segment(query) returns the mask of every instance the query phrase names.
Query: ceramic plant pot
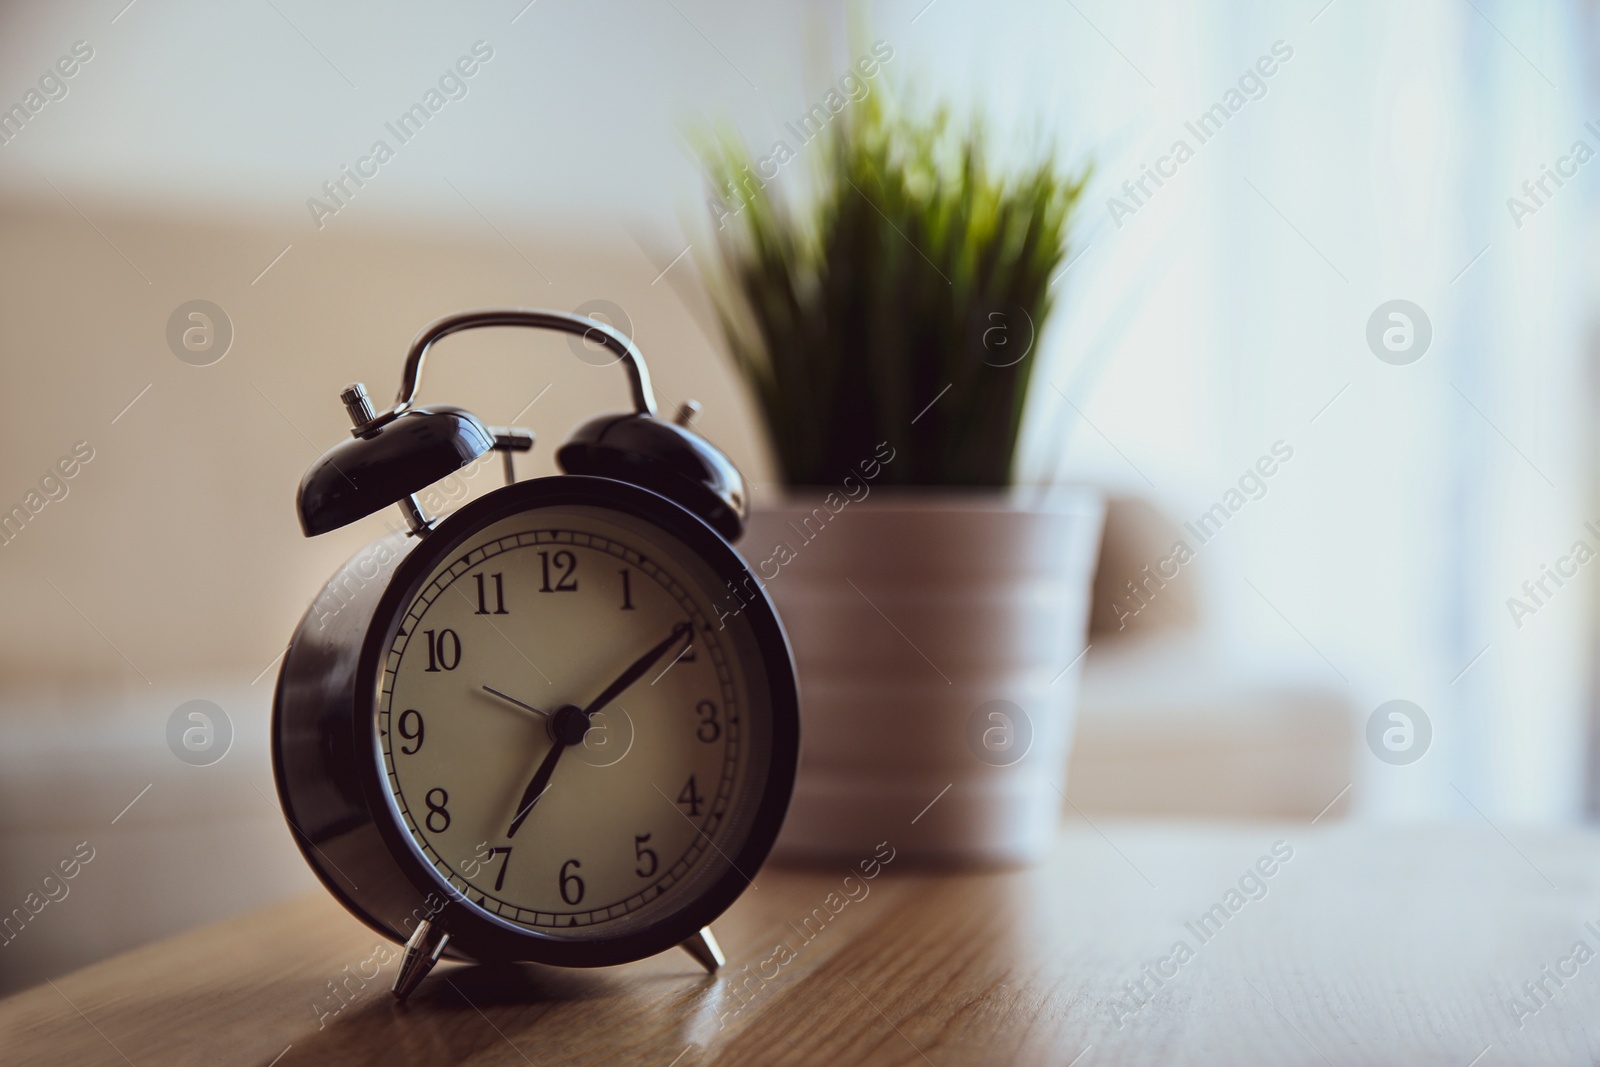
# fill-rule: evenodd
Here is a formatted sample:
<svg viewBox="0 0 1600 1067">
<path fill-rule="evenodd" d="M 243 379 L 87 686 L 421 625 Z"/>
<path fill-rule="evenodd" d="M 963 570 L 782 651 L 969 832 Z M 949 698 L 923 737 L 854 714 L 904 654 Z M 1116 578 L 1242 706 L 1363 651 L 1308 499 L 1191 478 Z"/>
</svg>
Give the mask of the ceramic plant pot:
<svg viewBox="0 0 1600 1067">
<path fill-rule="evenodd" d="M 775 855 L 791 862 L 854 861 L 887 840 L 901 856 L 937 863 L 1018 864 L 1037 860 L 1048 850 L 1058 824 L 1103 511 L 1101 496 L 1089 490 L 1055 491 L 1044 505 L 1022 503 L 1019 495 L 875 489 L 862 485 L 853 501 L 844 491 L 805 493 L 756 511 L 740 547 L 777 604 L 796 657 L 802 703 L 802 755 L 794 798 Z"/>
</svg>

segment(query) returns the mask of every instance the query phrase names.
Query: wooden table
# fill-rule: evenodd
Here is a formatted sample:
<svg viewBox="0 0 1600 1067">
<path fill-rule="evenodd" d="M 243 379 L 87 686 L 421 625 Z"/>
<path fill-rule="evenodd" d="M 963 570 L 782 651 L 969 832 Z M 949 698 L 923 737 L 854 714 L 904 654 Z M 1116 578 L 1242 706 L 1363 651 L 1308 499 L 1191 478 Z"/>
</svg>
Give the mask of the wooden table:
<svg viewBox="0 0 1600 1067">
<path fill-rule="evenodd" d="M 901 857 L 863 889 L 838 872 L 768 868 L 717 928 L 730 965 L 711 979 L 682 952 L 600 971 L 440 966 L 405 1009 L 388 997 L 394 958 L 363 989 L 353 975 L 379 967 L 375 938 L 323 896 L 305 898 L 144 948 L 0 1001 L 0 1063 L 96 1065 L 589 1064 L 695 1067 L 705 1064 L 1229 1064 L 1588 1064 L 1600 1059 L 1600 961 L 1574 949 L 1600 954 L 1600 836 L 1586 832 L 1500 832 L 1482 822 L 1433 828 L 1077 822 L 1067 830 L 1050 862 L 1034 870 L 979 874 L 915 872 Z M 1142 981 L 1148 993 L 1130 996 L 1124 984 Z M 329 988 L 343 978 L 345 1006 Z M 1534 1000 L 1523 983 L 1544 984 Z"/>
</svg>

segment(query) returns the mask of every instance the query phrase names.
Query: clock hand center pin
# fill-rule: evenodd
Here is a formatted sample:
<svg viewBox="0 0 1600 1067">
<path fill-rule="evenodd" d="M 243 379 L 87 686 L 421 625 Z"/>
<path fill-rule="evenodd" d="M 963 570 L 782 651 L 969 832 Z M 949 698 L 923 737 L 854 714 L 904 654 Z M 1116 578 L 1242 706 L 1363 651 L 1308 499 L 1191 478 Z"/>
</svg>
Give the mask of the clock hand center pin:
<svg viewBox="0 0 1600 1067">
<path fill-rule="evenodd" d="M 545 791 L 561 754 L 568 746 L 581 743 L 593 716 L 639 679 L 679 641 L 693 639 L 693 625 L 686 621 L 676 625 L 667 638 L 643 654 L 609 685 L 585 709 L 565 704 L 547 717 L 547 724 L 554 744 L 537 769 L 521 799 L 518 811 L 507 832 L 508 839 L 514 835 Z"/>
</svg>

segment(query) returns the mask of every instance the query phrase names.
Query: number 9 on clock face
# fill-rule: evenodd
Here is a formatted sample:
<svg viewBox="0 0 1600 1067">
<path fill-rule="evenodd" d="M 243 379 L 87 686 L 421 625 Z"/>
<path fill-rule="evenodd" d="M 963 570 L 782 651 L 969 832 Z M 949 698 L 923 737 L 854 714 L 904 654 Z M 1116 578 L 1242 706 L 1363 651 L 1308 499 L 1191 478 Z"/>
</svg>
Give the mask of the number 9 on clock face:
<svg viewBox="0 0 1600 1067">
<path fill-rule="evenodd" d="M 372 743 L 392 818 L 410 850 L 446 893 L 495 928 L 554 940 L 593 942 L 665 926 L 677 938 L 706 923 L 740 892 L 771 844 L 793 767 L 774 768 L 774 744 L 793 744 L 792 683 L 786 648 L 774 673 L 772 654 L 782 643 L 775 616 L 749 611 L 728 587 L 745 573 L 737 556 L 710 532 L 627 508 L 534 500 L 447 539 L 434 532 L 406 563 L 415 568 L 378 654 Z"/>
</svg>

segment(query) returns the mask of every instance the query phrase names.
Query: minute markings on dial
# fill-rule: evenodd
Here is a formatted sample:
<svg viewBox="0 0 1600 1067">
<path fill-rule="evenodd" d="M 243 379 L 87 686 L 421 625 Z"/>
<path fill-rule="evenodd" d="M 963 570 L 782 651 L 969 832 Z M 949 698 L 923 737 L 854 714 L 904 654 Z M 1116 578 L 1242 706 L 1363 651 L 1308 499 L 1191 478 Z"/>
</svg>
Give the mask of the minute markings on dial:
<svg viewBox="0 0 1600 1067">
<path fill-rule="evenodd" d="M 457 872 L 456 865 L 437 850 L 448 845 L 449 831 L 444 842 L 429 840 L 434 836 L 412 820 L 407 800 L 408 791 L 436 784 L 432 781 L 413 782 L 411 777 L 422 764 L 401 763 L 409 758 L 401 755 L 397 736 L 393 752 L 389 749 L 391 702 L 396 716 L 405 705 L 400 703 L 403 693 L 409 703 L 429 710 L 409 688 L 421 682 L 421 673 L 411 681 L 403 681 L 402 675 L 408 677 L 426 661 L 420 660 L 402 669 L 402 662 L 412 663 L 406 652 L 407 638 L 412 635 L 421 636 L 421 631 L 430 625 L 436 627 L 455 626 L 465 636 L 468 632 L 455 622 L 457 607 L 469 610 L 478 606 L 476 597 L 463 592 L 462 603 L 449 608 L 443 619 L 428 614 L 431 608 L 435 611 L 446 605 L 438 599 L 443 595 L 453 606 L 455 601 L 444 592 L 459 581 L 472 593 L 477 592 L 471 582 L 472 574 L 480 568 L 487 574 L 491 568 L 483 567 L 489 558 L 519 549 L 550 546 L 553 561 L 556 547 L 567 547 L 578 551 L 582 568 L 588 568 L 590 564 L 582 562 L 586 550 L 606 554 L 636 569 L 635 577 L 653 579 L 647 586 L 633 585 L 633 596 L 638 597 L 642 588 L 658 588 L 666 592 L 688 618 L 693 620 L 693 630 L 686 622 L 673 627 L 665 652 L 640 675 L 648 681 L 653 674 L 659 679 L 662 665 L 671 666 L 667 658 L 675 651 L 679 656 L 672 663 L 693 661 L 695 651 L 701 651 L 700 661 L 710 660 L 709 669 L 716 673 L 708 696 L 718 696 L 730 724 L 736 720 L 744 695 L 729 670 L 737 665 L 705 616 L 705 596 L 715 597 L 717 590 L 714 584 L 704 584 L 696 580 L 685 581 L 651 558 L 612 538 L 587 531 L 543 528 L 493 538 L 440 566 L 418 594 L 398 626 L 381 690 L 379 710 L 383 752 L 398 813 L 412 829 L 415 843 L 441 875 L 457 888 L 470 893 L 469 900 L 475 904 L 481 894 L 486 898 L 482 906 L 502 918 L 524 926 L 539 927 L 595 924 L 634 911 L 659 898 L 695 868 L 701 854 L 713 851 L 708 840 L 715 839 L 737 787 L 742 747 L 737 730 L 730 733 L 718 747 L 721 774 L 704 765 L 699 768 L 700 781 L 706 781 L 706 772 L 710 772 L 711 788 L 707 790 L 706 818 L 693 820 L 702 830 L 683 845 L 672 845 L 673 853 L 685 845 L 687 850 L 674 860 L 663 853 L 659 864 L 660 876 L 649 885 L 643 885 L 631 893 L 607 894 L 597 898 L 592 906 L 564 910 L 557 903 L 554 910 L 534 897 L 523 896 L 524 888 L 513 888 L 513 879 L 526 879 L 514 871 L 505 881 L 505 889 L 512 892 L 511 898 L 488 890 L 497 877 L 490 874 L 488 884 L 479 887 L 472 878 Z M 582 586 L 583 590 L 593 589 L 589 597 L 604 596 L 606 607 L 614 609 L 621 607 L 623 588 L 613 569 L 611 581 Z M 624 837 L 629 877 L 637 876 L 635 868 L 652 867 L 648 858 L 636 858 L 633 837 L 649 826 L 635 828 L 618 827 L 619 832 L 625 829 L 630 836 Z M 680 633 L 693 638 L 702 627 L 706 637 L 685 642 L 689 650 L 674 648 L 674 642 Z M 498 606 L 493 581 L 486 581 L 486 603 L 492 608 Z M 537 587 L 542 577 L 538 562 L 533 563 L 533 584 Z M 582 851 L 562 849 L 562 857 L 583 855 Z M 448 650 L 448 663 L 454 664 L 454 644 Z M 454 790 L 451 781 L 445 779 L 438 782 Z M 557 575 L 553 566 L 551 585 L 557 584 Z M 451 719 L 447 717 L 442 728 L 448 732 Z M 671 626 L 670 615 L 658 625 Z M 515 678 L 508 678 L 513 690 L 517 688 Z M 589 896 L 593 897 L 596 886 L 591 883 Z M 510 694 L 502 689 L 490 695 Z M 443 680 L 442 673 L 428 676 Z M 614 703 L 619 693 L 607 698 Z M 597 711 L 603 706 L 596 703 L 591 705 Z M 442 823 L 444 816 L 438 816 L 435 824 Z M 524 565 L 517 568 L 519 573 L 525 573 Z M 507 607 L 515 610 L 508 597 Z M 562 772 L 562 781 L 566 781 L 566 772 Z M 483 828 L 492 831 L 492 824 Z M 409 773 L 403 767 L 413 767 Z"/>
</svg>

